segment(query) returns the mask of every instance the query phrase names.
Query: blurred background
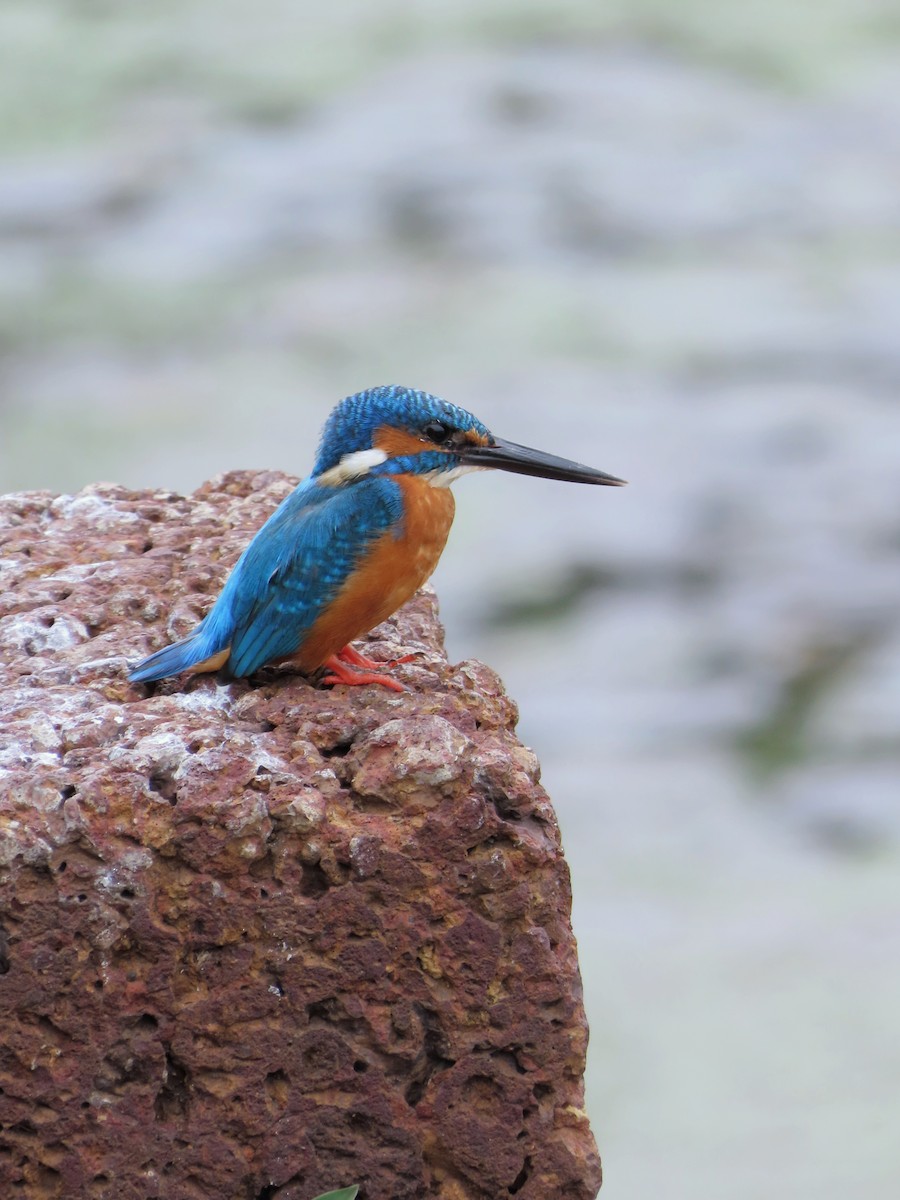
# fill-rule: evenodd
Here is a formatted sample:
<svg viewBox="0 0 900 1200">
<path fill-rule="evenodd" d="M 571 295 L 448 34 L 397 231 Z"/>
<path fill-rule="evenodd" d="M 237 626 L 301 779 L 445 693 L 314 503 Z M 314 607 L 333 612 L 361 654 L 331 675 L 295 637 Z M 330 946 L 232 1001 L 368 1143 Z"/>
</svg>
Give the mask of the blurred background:
<svg viewBox="0 0 900 1200">
<path fill-rule="evenodd" d="M 286 0 L 3 0 L 0 28 L 0 489 L 76 490 L 98 479 L 188 491 L 222 469 L 270 467 L 305 474 L 326 412 L 341 395 L 385 381 L 427 388 L 470 408 L 500 435 L 583 460 L 632 481 L 612 492 L 491 474 L 458 485 L 458 522 L 436 579 L 452 659 L 478 656 L 497 668 L 522 707 L 521 736 L 539 752 L 571 862 L 591 1042 L 587 1104 L 615 1199 L 894 1198 L 900 1176 L 900 470 L 900 9 L 886 0 L 760 0 L 751 6 L 700 0 L 335 0 L 325 5 Z"/>
</svg>

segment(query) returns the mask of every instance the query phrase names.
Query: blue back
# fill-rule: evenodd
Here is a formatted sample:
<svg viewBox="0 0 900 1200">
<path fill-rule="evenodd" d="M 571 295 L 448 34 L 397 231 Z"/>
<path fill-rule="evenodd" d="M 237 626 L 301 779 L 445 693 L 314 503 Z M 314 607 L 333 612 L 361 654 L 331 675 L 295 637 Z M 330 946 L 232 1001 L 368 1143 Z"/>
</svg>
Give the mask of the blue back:
<svg viewBox="0 0 900 1200">
<path fill-rule="evenodd" d="M 235 676 L 246 676 L 268 661 L 296 652 L 313 624 L 366 553 L 368 547 L 394 525 L 399 533 L 402 516 L 402 496 L 399 484 L 387 477 L 370 477 L 344 488 L 320 487 L 312 478 L 303 482 L 279 506 L 241 556 L 210 613 L 201 626 L 210 654 L 231 645 L 228 669 Z"/>
</svg>

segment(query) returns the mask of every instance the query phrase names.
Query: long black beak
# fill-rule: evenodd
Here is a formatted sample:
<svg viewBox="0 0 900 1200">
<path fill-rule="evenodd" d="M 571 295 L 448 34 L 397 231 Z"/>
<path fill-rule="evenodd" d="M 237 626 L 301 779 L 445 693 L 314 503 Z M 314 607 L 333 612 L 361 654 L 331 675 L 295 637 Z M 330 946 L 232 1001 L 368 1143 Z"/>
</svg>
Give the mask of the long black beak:
<svg viewBox="0 0 900 1200">
<path fill-rule="evenodd" d="M 463 464 L 479 467 L 503 469 L 508 472 L 557 480 L 611 486 L 624 486 L 626 481 L 587 466 L 515 443 L 496 438 L 492 445 L 477 445 L 461 447 L 457 452 Z"/>
</svg>

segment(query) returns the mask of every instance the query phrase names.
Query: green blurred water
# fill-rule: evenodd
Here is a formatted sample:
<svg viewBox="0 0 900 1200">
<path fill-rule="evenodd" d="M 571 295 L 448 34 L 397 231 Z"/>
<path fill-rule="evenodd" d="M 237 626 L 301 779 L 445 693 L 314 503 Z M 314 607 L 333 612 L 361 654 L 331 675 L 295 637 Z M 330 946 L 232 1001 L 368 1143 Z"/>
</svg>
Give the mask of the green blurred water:
<svg viewBox="0 0 900 1200">
<path fill-rule="evenodd" d="M 900 1160 L 891 1123 L 900 1001 L 897 860 L 900 533 L 896 484 L 900 294 L 898 13 L 887 3 L 667 3 L 311 4 L 193 0 L 150 5 L 29 1 L 0 8 L 0 488 L 74 490 L 98 478 L 185 490 L 233 466 L 308 470 L 320 422 L 340 395 L 387 380 L 427 387 L 471 408 L 500 434 L 587 461 L 632 481 L 615 497 L 509 477 L 463 480 L 456 528 L 436 578 L 452 656 L 478 655 L 499 669 L 522 708 L 522 735 L 538 750 L 567 841 L 592 1041 L 587 1100 L 613 1196 L 758 1197 L 894 1196 Z"/>
</svg>

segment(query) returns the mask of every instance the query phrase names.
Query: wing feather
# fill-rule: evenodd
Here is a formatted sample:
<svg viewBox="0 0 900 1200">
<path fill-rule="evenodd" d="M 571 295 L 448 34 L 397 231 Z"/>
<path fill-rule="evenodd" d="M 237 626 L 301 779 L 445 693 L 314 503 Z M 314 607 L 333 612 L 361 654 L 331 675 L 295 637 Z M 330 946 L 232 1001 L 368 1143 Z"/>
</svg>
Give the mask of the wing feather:
<svg viewBox="0 0 900 1200">
<path fill-rule="evenodd" d="M 399 527 L 403 516 L 401 490 L 395 482 L 385 477 L 373 477 L 342 488 L 323 488 L 315 484 L 298 489 L 261 529 L 238 563 L 220 598 L 228 613 L 233 630 L 228 670 L 237 677 L 249 675 L 266 663 L 297 652 L 310 628 L 363 558 L 370 545 L 392 527 Z"/>
</svg>

